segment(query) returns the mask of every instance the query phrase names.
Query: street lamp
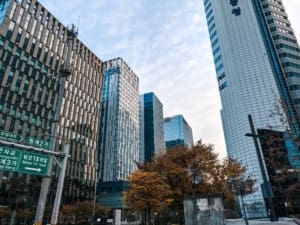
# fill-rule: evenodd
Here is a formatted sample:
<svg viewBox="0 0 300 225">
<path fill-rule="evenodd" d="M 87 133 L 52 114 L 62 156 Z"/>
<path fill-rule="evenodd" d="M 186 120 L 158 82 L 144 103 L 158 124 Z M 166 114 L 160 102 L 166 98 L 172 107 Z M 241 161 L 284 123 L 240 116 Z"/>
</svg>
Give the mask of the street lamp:
<svg viewBox="0 0 300 225">
<path fill-rule="evenodd" d="M 244 216 L 245 224 L 248 225 L 249 225 L 248 219 L 247 217 L 247 213 L 245 208 L 244 197 L 247 194 L 252 193 L 254 180 L 248 177 L 246 179 L 243 177 L 238 177 L 240 178 L 235 178 L 231 179 L 227 182 L 228 186 L 230 192 L 241 197 L 242 208 Z"/>
<path fill-rule="evenodd" d="M 73 43 L 79 32 L 76 30 L 74 25 L 71 26 L 67 28 L 67 49 L 66 54 L 64 57 L 65 61 L 59 71 L 60 77 L 59 81 L 60 85 L 58 96 L 57 104 L 55 112 L 54 119 L 56 121 L 60 119 L 60 114 L 62 103 L 64 93 L 66 78 L 71 75 L 72 71 L 71 59 L 73 48 Z M 34 223 L 37 224 L 41 224 L 43 220 L 48 191 L 50 186 L 52 167 L 53 161 L 51 157 L 48 169 L 48 176 L 44 177 L 41 184 L 41 188 L 37 208 Z M 50 142 L 51 150 L 55 152 L 56 141 L 56 137 L 58 133 L 58 123 L 52 123 L 51 133 L 53 137 L 52 137 Z M 53 213 L 51 219 L 51 225 L 56 225 L 58 216 L 57 216 L 61 199 L 58 196 L 57 203 L 57 208 L 53 209 Z M 61 176 L 65 175 L 65 169 L 66 168 L 62 167 L 61 172 Z M 67 143 L 65 150 L 69 151 L 70 146 Z M 63 177 L 61 179 L 63 183 Z"/>
<path fill-rule="evenodd" d="M 91 225 L 95 224 L 94 223 L 95 211 L 96 202 L 97 198 L 97 184 L 99 175 L 98 174 L 98 164 L 97 162 L 95 163 L 96 169 L 95 167 L 96 171 L 95 177 L 94 188 L 93 204 L 92 214 L 92 218 Z"/>
<path fill-rule="evenodd" d="M 252 117 L 249 113 L 248 118 L 249 122 L 251 131 L 251 133 L 246 133 L 245 136 L 250 137 L 252 137 L 254 142 L 256 152 L 258 159 L 260 170 L 262 174 L 263 183 L 261 186 L 261 187 L 263 191 L 264 198 L 266 198 L 267 199 L 268 207 L 270 210 L 270 214 L 269 216 L 271 221 L 276 221 L 278 220 L 276 214 L 272 198 L 272 189 L 269 181 L 266 174 L 265 168 L 263 164 L 263 157 L 262 157 L 259 145 L 258 138 L 260 137 L 256 132 L 252 118 Z"/>
<path fill-rule="evenodd" d="M 193 198 L 193 212 L 192 217 L 193 225 L 197 225 L 197 209 L 196 198 L 196 194 L 194 188 L 195 188 L 200 184 L 202 179 L 201 174 L 201 172 L 199 168 L 193 168 L 195 169 L 190 169 L 189 174 L 190 172 L 192 182 Z"/>
<path fill-rule="evenodd" d="M 102 195 L 106 193 L 105 191 L 101 192 L 102 193 L 97 194 L 97 186 L 99 179 L 100 175 L 99 170 L 99 165 L 96 161 L 95 165 L 96 167 L 96 173 L 94 185 L 94 190 L 93 201 L 92 216 L 91 225 L 95 224 L 94 223 L 95 216 L 96 202 L 98 198 Z"/>
</svg>

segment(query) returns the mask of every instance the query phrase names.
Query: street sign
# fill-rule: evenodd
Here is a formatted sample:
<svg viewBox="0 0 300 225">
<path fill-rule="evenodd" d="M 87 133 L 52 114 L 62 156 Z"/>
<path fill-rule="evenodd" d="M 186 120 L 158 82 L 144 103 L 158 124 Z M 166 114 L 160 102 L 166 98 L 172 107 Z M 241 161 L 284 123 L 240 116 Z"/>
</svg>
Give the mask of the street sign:
<svg viewBox="0 0 300 225">
<path fill-rule="evenodd" d="M 25 144 L 29 144 L 28 145 L 40 148 L 49 150 L 50 148 L 50 142 L 39 139 L 34 138 L 30 137 L 27 137 L 25 140 Z"/>
<path fill-rule="evenodd" d="M 45 154 L 35 153 L 22 150 L 10 147 L 4 146 L 0 146 L 0 170 L 11 171 L 29 174 L 39 175 L 43 176 L 47 175 L 48 165 L 49 167 L 50 156 Z"/>
<path fill-rule="evenodd" d="M 40 148 L 49 150 L 50 148 L 50 142 L 40 139 L 38 139 L 30 137 L 26 137 L 25 140 L 21 135 L 12 133 L 11 132 L 7 132 L 2 130 L 0 130 L 0 139 L 7 141 L 18 143 L 23 142 L 24 139 L 24 143 L 24 144 Z"/>
<path fill-rule="evenodd" d="M 12 133 L 10 132 L 0 131 L 0 139 L 8 141 L 19 142 L 23 140 L 21 139 L 23 139 L 21 135 Z"/>
</svg>

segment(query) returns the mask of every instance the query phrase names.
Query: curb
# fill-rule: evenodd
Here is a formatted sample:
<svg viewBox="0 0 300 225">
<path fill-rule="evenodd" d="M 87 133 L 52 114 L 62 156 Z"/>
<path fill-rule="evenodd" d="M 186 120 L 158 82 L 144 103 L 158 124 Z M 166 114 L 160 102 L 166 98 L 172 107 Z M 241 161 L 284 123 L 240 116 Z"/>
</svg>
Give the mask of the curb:
<svg viewBox="0 0 300 225">
<path fill-rule="evenodd" d="M 300 225 L 300 219 L 296 218 L 297 217 L 292 217 L 293 221 L 298 225 Z"/>
</svg>

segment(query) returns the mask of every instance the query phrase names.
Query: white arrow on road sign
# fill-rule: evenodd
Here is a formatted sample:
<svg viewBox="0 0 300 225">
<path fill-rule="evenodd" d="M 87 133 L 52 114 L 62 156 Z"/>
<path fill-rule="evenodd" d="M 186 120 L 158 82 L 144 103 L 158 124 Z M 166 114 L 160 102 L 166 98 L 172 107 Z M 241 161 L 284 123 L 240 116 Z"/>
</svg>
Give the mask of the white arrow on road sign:
<svg viewBox="0 0 300 225">
<path fill-rule="evenodd" d="M 36 171 L 37 172 L 41 172 L 41 168 L 37 168 L 25 167 L 26 170 Z"/>
</svg>

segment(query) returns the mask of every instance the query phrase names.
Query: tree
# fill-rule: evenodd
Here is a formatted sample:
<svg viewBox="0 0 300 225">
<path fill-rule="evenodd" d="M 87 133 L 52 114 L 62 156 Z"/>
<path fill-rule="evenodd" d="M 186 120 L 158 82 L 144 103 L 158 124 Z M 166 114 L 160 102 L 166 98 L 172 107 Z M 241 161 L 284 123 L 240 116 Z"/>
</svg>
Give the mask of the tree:
<svg viewBox="0 0 300 225">
<path fill-rule="evenodd" d="M 65 224 L 68 224 L 73 221 L 76 223 L 78 222 L 90 224 L 91 220 L 95 219 L 93 217 L 92 219 L 93 213 L 93 208 L 94 204 L 93 201 L 81 201 L 83 202 L 78 202 L 74 204 L 67 205 L 63 205 L 61 213 L 62 216 L 61 216 Z M 95 206 L 95 216 L 100 217 L 106 217 L 109 211 L 109 209 L 103 207 L 96 203 Z"/>
<path fill-rule="evenodd" d="M 146 225 L 151 225 L 151 216 L 153 212 L 159 212 L 166 207 L 172 203 L 173 199 L 171 198 L 172 192 L 169 185 L 165 182 L 165 178 L 157 172 L 139 171 L 135 171 L 129 178 L 129 190 L 125 194 L 125 201 L 128 207 L 138 211 L 144 214 L 144 221 Z"/>
<path fill-rule="evenodd" d="M 164 181 L 170 188 L 172 192 L 172 203 L 170 206 L 171 210 L 177 212 L 180 216 L 179 220 L 183 223 L 183 200 L 186 195 L 203 194 L 224 194 L 225 197 L 234 199 L 231 193 L 227 191 L 226 186 L 229 179 L 242 175 L 245 171 L 245 169 L 238 161 L 231 159 L 218 160 L 218 154 L 214 152 L 214 147 L 211 145 L 204 144 L 200 141 L 189 149 L 185 147 L 176 147 L 162 154 L 156 156 L 151 163 L 140 164 L 138 165 L 139 171 L 146 172 L 154 172 L 160 175 Z M 199 172 L 200 182 L 198 185 L 193 184 L 193 180 L 197 171 Z M 147 186 L 145 177 L 141 177 L 139 182 L 144 186 Z M 129 180 L 130 189 L 135 186 L 131 185 L 132 180 Z M 131 204 L 135 204 L 134 198 Z"/>
<path fill-rule="evenodd" d="M 17 216 L 18 222 L 22 222 L 24 224 L 28 224 L 29 221 L 34 217 L 35 211 L 27 208 L 23 209 L 25 208 L 21 209 L 18 209 L 17 214 Z"/>
</svg>

